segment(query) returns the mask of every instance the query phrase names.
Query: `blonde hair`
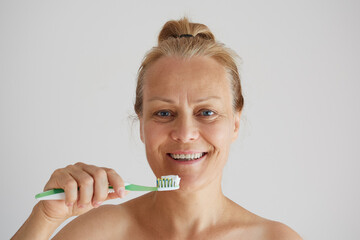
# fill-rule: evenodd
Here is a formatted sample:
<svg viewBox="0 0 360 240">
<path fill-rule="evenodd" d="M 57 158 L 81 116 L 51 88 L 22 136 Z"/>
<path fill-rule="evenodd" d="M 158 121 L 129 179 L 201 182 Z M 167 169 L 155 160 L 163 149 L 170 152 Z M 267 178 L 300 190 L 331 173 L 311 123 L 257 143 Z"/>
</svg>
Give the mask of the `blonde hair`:
<svg viewBox="0 0 360 240">
<path fill-rule="evenodd" d="M 150 51 L 147 52 L 138 71 L 137 85 L 136 90 L 136 98 L 134 106 L 134 110 L 138 116 L 142 116 L 143 104 L 143 96 L 144 78 L 146 71 L 155 61 L 164 56 L 173 56 L 188 59 L 195 56 L 206 56 L 211 57 L 224 66 L 229 77 L 233 98 L 233 109 L 236 111 L 241 111 L 243 107 L 244 101 L 241 88 L 240 79 L 236 62 L 237 54 L 222 43 L 216 41 L 214 36 L 206 25 L 202 24 L 189 22 L 189 20 L 185 17 L 177 21 L 173 20 L 166 22 L 159 34 L 158 39 L 158 46 L 153 47 Z"/>
</svg>

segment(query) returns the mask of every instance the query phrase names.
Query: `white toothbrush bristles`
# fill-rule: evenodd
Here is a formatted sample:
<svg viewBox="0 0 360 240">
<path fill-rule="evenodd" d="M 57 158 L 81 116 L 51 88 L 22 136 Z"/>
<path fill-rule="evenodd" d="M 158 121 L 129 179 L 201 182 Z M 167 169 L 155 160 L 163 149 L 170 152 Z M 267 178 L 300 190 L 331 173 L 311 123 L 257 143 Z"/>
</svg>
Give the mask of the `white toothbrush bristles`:
<svg viewBox="0 0 360 240">
<path fill-rule="evenodd" d="M 157 183 L 158 191 L 164 191 L 175 190 L 180 188 L 179 184 L 181 179 L 178 175 L 169 175 L 165 176 L 160 176 L 162 177 L 157 179 Z"/>
</svg>

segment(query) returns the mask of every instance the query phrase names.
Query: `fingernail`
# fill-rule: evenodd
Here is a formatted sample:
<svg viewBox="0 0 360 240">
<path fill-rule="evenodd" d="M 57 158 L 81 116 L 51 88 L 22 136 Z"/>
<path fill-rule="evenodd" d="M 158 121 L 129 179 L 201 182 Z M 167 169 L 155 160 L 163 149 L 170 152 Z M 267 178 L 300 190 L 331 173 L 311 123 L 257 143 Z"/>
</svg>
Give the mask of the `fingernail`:
<svg viewBox="0 0 360 240">
<path fill-rule="evenodd" d="M 101 201 L 99 202 L 97 202 L 93 204 L 94 208 L 100 207 L 99 206 L 103 203 Z"/>
<path fill-rule="evenodd" d="M 119 198 L 124 198 L 125 196 L 125 187 L 120 187 L 118 195 L 121 197 Z"/>
</svg>

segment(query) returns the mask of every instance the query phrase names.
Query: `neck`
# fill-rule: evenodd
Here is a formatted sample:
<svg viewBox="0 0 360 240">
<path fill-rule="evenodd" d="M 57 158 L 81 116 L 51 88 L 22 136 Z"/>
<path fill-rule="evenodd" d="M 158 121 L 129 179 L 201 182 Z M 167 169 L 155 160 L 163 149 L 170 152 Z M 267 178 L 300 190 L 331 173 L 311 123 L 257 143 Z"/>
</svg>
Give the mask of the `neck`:
<svg viewBox="0 0 360 240">
<path fill-rule="evenodd" d="M 227 199 L 223 194 L 221 188 L 221 179 L 219 179 L 195 191 L 181 191 L 155 192 L 153 196 L 152 206 L 151 207 L 154 219 L 161 219 L 162 226 L 170 232 L 175 234 L 180 233 L 198 232 L 208 227 L 217 223 L 221 219 L 226 208 Z"/>
</svg>

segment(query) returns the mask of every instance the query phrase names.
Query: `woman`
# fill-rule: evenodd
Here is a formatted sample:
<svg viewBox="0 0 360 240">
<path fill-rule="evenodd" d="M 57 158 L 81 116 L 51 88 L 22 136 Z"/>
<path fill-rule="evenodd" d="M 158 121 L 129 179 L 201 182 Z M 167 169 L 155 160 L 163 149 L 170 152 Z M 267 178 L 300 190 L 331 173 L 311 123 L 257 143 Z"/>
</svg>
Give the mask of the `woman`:
<svg viewBox="0 0 360 240">
<path fill-rule="evenodd" d="M 178 21 L 170 21 L 165 24 L 159 35 L 157 46 L 147 53 L 139 70 L 136 96 L 135 111 L 139 119 L 141 140 L 145 144 L 147 159 L 156 177 L 173 174 L 181 176 L 180 190 L 161 192 L 151 192 L 132 200 L 119 205 L 106 205 L 99 207 L 105 200 L 125 196 L 124 182 L 114 170 L 78 163 L 55 171 L 43 190 L 61 188 L 65 189 L 66 201 L 41 201 L 35 206 L 31 215 L 12 239 L 48 239 L 58 226 L 69 217 L 80 215 L 61 230 L 53 239 L 278 239 L 301 239 L 298 234 L 284 224 L 262 218 L 246 210 L 223 195 L 221 188 L 222 171 L 227 160 L 231 143 L 237 138 L 243 101 L 238 71 L 234 59 L 235 54 L 221 43 L 215 41 L 214 36 L 205 25 L 193 23 L 184 18 Z M 115 193 L 108 194 L 108 183 L 114 187 Z"/>
</svg>

